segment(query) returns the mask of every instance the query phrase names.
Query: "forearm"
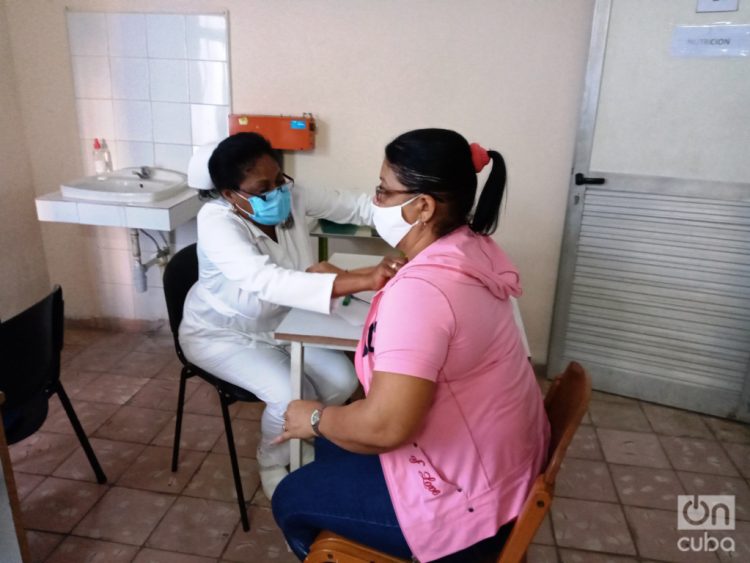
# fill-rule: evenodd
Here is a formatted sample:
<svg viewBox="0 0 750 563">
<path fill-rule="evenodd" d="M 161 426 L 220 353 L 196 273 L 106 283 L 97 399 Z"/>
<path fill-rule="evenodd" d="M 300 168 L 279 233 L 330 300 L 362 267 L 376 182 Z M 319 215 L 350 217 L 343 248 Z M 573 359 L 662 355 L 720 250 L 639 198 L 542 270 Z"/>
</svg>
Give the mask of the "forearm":
<svg viewBox="0 0 750 563">
<path fill-rule="evenodd" d="M 377 418 L 370 412 L 370 407 L 366 399 L 357 401 L 345 406 L 330 406 L 325 409 L 318 428 L 321 435 L 342 448 L 355 453 L 366 454 L 377 454 L 387 452 L 399 446 L 398 439 L 389 432 L 385 425 L 378 423 Z"/>
<path fill-rule="evenodd" d="M 362 291 L 366 291 L 374 289 L 372 276 L 368 273 L 362 273 L 359 271 L 343 271 L 338 273 L 334 281 L 332 293 L 332 297 L 339 297 L 356 293 Z"/>
</svg>

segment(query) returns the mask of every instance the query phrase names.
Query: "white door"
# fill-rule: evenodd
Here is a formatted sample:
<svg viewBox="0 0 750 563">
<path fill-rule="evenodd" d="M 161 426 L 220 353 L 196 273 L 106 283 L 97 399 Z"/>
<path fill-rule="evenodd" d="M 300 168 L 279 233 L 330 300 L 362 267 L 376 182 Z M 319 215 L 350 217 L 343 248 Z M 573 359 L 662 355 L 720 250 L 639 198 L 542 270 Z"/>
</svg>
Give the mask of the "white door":
<svg viewBox="0 0 750 563">
<path fill-rule="evenodd" d="M 580 361 L 590 372 L 596 389 L 715 415 L 750 420 L 750 58 L 739 48 L 749 36 L 750 2 L 740 0 L 738 12 L 696 13 L 697 0 L 597 0 L 566 220 L 550 351 L 550 373 L 559 373 L 570 360 Z M 735 39 L 723 43 L 711 40 L 724 34 Z M 730 51 L 717 52 L 718 45 L 732 45 Z"/>
</svg>

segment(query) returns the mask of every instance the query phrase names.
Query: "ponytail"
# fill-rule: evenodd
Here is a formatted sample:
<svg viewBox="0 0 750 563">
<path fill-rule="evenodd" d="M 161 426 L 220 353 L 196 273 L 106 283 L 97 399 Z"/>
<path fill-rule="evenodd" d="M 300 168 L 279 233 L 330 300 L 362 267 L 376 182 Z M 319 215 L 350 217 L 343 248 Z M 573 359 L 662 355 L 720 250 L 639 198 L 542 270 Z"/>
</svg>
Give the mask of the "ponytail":
<svg viewBox="0 0 750 563">
<path fill-rule="evenodd" d="M 487 153 L 492 161 L 492 168 L 479 197 L 473 217 L 470 223 L 470 229 L 476 233 L 487 235 L 494 233 L 498 225 L 499 213 L 506 185 L 507 173 L 504 159 L 500 153 L 490 149 Z"/>
</svg>

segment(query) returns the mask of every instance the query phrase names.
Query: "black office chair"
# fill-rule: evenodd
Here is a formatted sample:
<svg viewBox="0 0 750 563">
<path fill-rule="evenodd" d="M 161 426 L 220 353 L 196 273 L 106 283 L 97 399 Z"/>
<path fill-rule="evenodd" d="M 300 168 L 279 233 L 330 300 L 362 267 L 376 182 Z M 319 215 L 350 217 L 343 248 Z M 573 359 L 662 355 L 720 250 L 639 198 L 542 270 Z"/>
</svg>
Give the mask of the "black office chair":
<svg viewBox="0 0 750 563">
<path fill-rule="evenodd" d="M 190 289 L 198 279 L 198 266 L 196 244 L 192 244 L 177 252 L 168 263 L 164 273 L 163 282 L 170 325 L 174 340 L 177 355 L 183 366 L 180 379 L 172 462 L 172 471 L 177 472 L 180 439 L 186 382 L 191 377 L 198 376 L 216 388 L 220 400 L 232 469 L 242 522 L 243 530 L 247 532 L 250 528 L 244 497 L 228 407 L 236 401 L 255 402 L 261 401 L 253 393 L 222 380 L 193 364 L 186 358 L 179 343 L 178 332 L 183 315 L 184 302 Z"/>
<path fill-rule="evenodd" d="M 51 294 L 39 302 L 12 318 L 0 324 L 0 389 L 5 393 L 6 401 L 2 411 L 8 444 L 19 442 L 37 431 L 45 421 L 48 411 L 48 400 L 52 395 L 57 394 L 99 483 L 106 483 L 107 479 L 102 469 L 60 380 L 60 358 L 63 345 L 63 330 L 64 308 L 61 286 L 55 286 Z"/>
</svg>

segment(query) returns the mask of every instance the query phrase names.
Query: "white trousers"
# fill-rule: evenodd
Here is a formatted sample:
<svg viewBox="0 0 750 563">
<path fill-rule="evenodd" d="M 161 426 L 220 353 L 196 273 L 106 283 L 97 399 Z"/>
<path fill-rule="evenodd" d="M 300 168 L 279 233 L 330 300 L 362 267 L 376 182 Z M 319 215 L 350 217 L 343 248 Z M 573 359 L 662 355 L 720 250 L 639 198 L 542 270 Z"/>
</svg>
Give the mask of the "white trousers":
<svg viewBox="0 0 750 563">
<path fill-rule="evenodd" d="M 257 458 L 259 465 L 266 467 L 273 465 L 287 465 L 290 461 L 290 444 L 272 445 L 271 441 L 283 432 L 283 417 L 291 397 L 290 368 L 290 354 L 286 347 L 260 348 L 249 348 L 246 340 L 235 335 L 225 340 L 215 335 L 209 336 L 204 334 L 199 337 L 181 335 L 180 342 L 186 357 L 193 363 L 219 378 L 250 391 L 266 404 L 261 420 L 261 440 L 258 447 Z M 304 357 L 303 398 L 318 400 L 326 404 L 339 405 L 344 403 L 356 389 L 358 383 L 352 363 L 346 355 L 340 351 L 310 347 L 306 347 Z"/>
</svg>

